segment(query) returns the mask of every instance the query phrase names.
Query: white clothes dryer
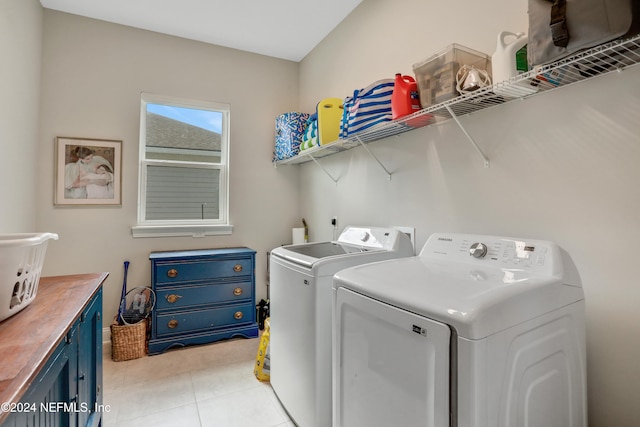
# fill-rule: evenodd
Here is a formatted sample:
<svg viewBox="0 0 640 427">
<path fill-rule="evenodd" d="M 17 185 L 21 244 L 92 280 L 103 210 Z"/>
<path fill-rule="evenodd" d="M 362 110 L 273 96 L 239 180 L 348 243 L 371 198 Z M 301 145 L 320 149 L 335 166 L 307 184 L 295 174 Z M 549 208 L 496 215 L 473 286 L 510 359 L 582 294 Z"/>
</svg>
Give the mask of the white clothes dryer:
<svg viewBox="0 0 640 427">
<path fill-rule="evenodd" d="M 270 380 L 273 389 L 286 410 L 299 427 L 330 427 L 332 418 L 331 355 L 332 314 L 331 301 L 333 275 L 339 270 L 356 265 L 395 258 L 412 256 L 414 252 L 409 236 L 396 229 L 390 228 L 348 226 L 344 230 L 336 241 L 291 245 L 275 248 L 270 252 Z"/>
<path fill-rule="evenodd" d="M 433 234 L 417 256 L 344 269 L 334 276 L 333 295 L 334 325 L 333 365 L 334 389 L 333 427 L 411 426 L 416 427 L 506 427 L 527 426 L 550 427 L 587 427 L 584 299 L 580 277 L 568 254 L 556 245 L 547 241 L 460 234 Z"/>
</svg>

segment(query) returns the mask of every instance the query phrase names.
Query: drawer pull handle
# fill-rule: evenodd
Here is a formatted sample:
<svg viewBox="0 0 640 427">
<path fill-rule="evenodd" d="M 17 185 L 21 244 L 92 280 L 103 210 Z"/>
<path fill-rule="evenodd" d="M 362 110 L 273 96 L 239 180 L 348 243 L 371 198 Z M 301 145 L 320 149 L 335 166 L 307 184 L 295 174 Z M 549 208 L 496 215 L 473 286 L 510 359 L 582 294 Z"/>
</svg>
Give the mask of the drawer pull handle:
<svg viewBox="0 0 640 427">
<path fill-rule="evenodd" d="M 235 312 L 234 317 L 237 321 L 238 320 L 242 319 L 243 315 L 244 314 L 240 311 L 236 311 L 238 312 Z"/>
<path fill-rule="evenodd" d="M 167 325 L 170 329 L 175 329 L 178 325 L 178 321 L 174 319 L 172 320 L 170 320 Z"/>
<path fill-rule="evenodd" d="M 171 294 L 166 296 L 166 299 L 168 303 L 172 304 L 178 301 L 182 296 L 174 294 Z"/>
<path fill-rule="evenodd" d="M 241 264 L 236 264 L 235 266 L 234 264 L 233 271 L 236 272 L 240 272 L 244 269 L 243 268 Z"/>
<path fill-rule="evenodd" d="M 235 296 L 239 296 L 243 294 L 243 289 L 239 287 L 238 287 L 234 289 L 233 293 Z"/>
<path fill-rule="evenodd" d="M 168 277 L 173 278 L 177 277 L 178 273 L 179 272 L 175 269 L 170 269 L 167 273 Z"/>
</svg>

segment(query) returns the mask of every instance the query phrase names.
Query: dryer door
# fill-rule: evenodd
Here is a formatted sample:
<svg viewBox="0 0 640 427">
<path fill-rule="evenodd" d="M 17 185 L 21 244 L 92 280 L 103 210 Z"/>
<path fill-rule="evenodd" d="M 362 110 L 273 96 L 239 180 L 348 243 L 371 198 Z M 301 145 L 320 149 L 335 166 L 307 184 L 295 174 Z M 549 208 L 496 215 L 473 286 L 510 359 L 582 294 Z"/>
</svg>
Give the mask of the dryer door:
<svg viewBox="0 0 640 427">
<path fill-rule="evenodd" d="M 397 308 L 341 287 L 336 292 L 334 303 L 334 343 L 333 362 L 334 392 L 333 423 L 334 427 L 380 426 L 449 427 L 449 365 L 451 332 L 447 325 Z"/>
</svg>

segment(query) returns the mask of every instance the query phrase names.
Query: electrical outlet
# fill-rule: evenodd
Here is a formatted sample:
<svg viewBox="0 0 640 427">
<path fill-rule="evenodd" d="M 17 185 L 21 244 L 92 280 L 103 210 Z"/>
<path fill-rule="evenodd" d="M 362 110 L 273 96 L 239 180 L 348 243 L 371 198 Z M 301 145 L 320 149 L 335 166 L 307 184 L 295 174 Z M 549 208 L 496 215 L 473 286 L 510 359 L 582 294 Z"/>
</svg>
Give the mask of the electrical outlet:
<svg viewBox="0 0 640 427">
<path fill-rule="evenodd" d="M 331 223 L 334 229 L 336 229 L 338 226 L 338 220 L 337 216 L 333 216 L 331 220 Z"/>
</svg>

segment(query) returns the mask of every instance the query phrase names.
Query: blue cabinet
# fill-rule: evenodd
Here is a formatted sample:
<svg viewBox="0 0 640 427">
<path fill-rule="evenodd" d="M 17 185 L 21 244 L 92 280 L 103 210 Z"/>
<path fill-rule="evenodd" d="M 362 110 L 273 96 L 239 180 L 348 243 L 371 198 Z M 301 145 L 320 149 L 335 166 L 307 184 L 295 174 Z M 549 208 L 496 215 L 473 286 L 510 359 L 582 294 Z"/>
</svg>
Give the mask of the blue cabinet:
<svg viewBox="0 0 640 427">
<path fill-rule="evenodd" d="M 234 337 L 254 338 L 258 336 L 258 329 L 255 307 L 255 251 L 248 248 L 223 248 L 214 249 L 183 251 L 155 252 L 150 254 L 152 287 L 157 297 L 156 307 L 152 315 L 152 329 L 149 344 L 149 355 L 157 354 L 173 347 L 209 343 Z"/>
<path fill-rule="evenodd" d="M 84 310 L 79 320 L 77 337 L 78 349 L 77 384 L 77 396 L 76 400 L 81 407 L 78 413 L 78 427 L 98 427 L 101 423 L 101 413 L 103 409 L 103 391 L 102 387 L 103 381 L 102 357 L 103 353 L 102 342 L 102 289 L 91 302 L 86 310 Z"/>
<path fill-rule="evenodd" d="M 55 405 L 69 403 L 69 408 L 73 405 L 72 401 L 77 393 L 74 386 L 77 369 L 77 357 L 78 345 L 75 339 L 75 329 L 72 329 L 62 342 L 58 345 L 44 367 L 27 393 L 15 408 L 16 412 L 12 413 L 2 427 L 10 427 L 44 426 L 48 427 L 59 426 L 78 426 L 77 419 L 71 416 L 66 408 L 59 408 Z"/>
<path fill-rule="evenodd" d="M 77 319 L 72 324 L 62 340 L 58 343 L 19 402 L 2 425 L 4 427 L 25 427 L 29 426 L 48 427 L 68 426 L 73 427 L 98 427 L 101 423 L 102 399 L 102 323 L 101 319 L 102 301 L 102 289 L 100 288 Z"/>
</svg>

